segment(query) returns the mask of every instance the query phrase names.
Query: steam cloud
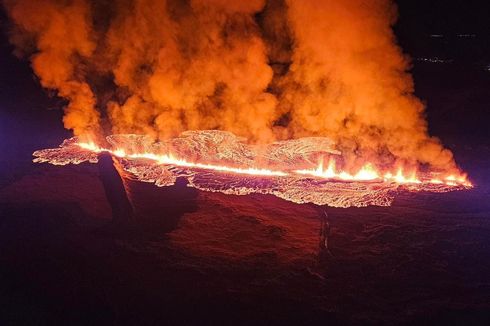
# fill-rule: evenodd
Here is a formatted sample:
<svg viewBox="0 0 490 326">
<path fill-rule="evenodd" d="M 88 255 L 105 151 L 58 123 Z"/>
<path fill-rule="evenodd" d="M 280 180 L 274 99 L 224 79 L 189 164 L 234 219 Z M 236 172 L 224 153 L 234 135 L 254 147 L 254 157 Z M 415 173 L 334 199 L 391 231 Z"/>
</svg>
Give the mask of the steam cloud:
<svg viewBox="0 0 490 326">
<path fill-rule="evenodd" d="M 251 0 L 244 1 L 210 0 L 121 0 L 117 1 L 73 0 L 5 0 L 4 4 L 12 21 L 11 40 L 16 46 L 18 54 L 30 56 L 33 68 L 43 86 L 54 90 L 69 101 L 64 119 L 65 126 L 81 137 L 95 137 L 110 133 L 142 133 L 161 139 L 174 136 L 185 130 L 206 129 L 222 129 L 246 137 L 253 142 L 269 142 L 273 140 L 306 136 L 326 136 L 332 138 L 346 155 L 347 164 L 357 165 L 359 159 L 382 163 L 425 164 L 437 169 L 448 170 L 456 168 L 451 152 L 443 148 L 438 140 L 428 135 L 423 104 L 413 94 L 413 81 L 408 73 L 409 61 L 398 46 L 391 27 L 396 20 L 396 8 L 390 0 Z"/>
</svg>

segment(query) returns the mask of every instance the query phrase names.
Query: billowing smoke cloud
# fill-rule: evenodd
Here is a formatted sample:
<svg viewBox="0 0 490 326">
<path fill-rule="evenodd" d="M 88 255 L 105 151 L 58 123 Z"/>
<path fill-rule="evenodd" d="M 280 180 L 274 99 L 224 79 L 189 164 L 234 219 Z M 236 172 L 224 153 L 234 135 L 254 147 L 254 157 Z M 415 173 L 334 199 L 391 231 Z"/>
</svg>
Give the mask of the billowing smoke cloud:
<svg viewBox="0 0 490 326">
<path fill-rule="evenodd" d="M 392 3 L 386 0 L 371 1 L 363 0 L 288 0 L 288 17 L 294 40 L 293 62 L 284 81 L 281 105 L 290 108 L 292 119 L 291 127 L 295 136 L 310 135 L 326 135 L 338 141 L 346 153 L 354 153 L 353 157 L 365 157 L 370 155 L 387 158 L 395 157 L 413 163 L 417 161 L 443 167 L 452 166 L 453 160 L 451 152 L 443 148 L 437 139 L 428 137 L 427 126 L 423 113 L 424 108 L 420 100 L 413 96 L 413 80 L 407 72 L 408 62 L 397 45 L 391 26 L 396 20 L 396 10 Z"/>
<path fill-rule="evenodd" d="M 176 135 L 185 130 L 204 129 L 228 130 L 253 142 L 269 142 L 276 139 L 306 136 L 328 136 L 337 141 L 349 164 L 355 165 L 358 158 L 372 160 L 380 163 L 397 160 L 404 164 L 429 164 L 437 168 L 454 169 L 452 154 L 441 146 L 437 139 L 429 137 L 421 103 L 413 94 L 413 82 L 407 71 L 410 64 L 397 45 L 391 28 L 396 18 L 396 10 L 390 0 L 256 0 L 238 1 L 216 0 L 122 0 L 116 1 L 74 0 L 6 0 L 5 5 L 13 23 L 11 39 L 20 51 L 31 54 L 32 66 L 44 87 L 57 90 L 59 95 L 68 99 L 64 124 L 78 135 L 93 137 L 106 133 L 144 133 L 160 139 Z"/>
<path fill-rule="evenodd" d="M 90 60 L 95 48 L 91 27 L 90 13 L 88 5 L 83 0 L 65 1 L 12 1 L 6 0 L 5 5 L 12 19 L 16 25 L 16 29 L 12 35 L 11 40 L 20 50 L 29 48 L 35 42 L 35 52 L 31 55 L 32 66 L 44 87 L 57 90 L 59 95 L 68 99 L 69 103 L 65 110 L 64 124 L 66 128 L 71 129 L 78 135 L 90 134 L 98 132 L 99 126 L 99 114 L 95 109 L 95 97 L 90 87 L 85 81 L 85 69 L 84 60 Z"/>
<path fill-rule="evenodd" d="M 123 105 L 112 101 L 109 106 L 109 115 L 115 132 L 141 132 L 155 134 L 160 138 L 170 136 L 187 129 L 223 129 L 247 136 L 253 140 L 273 140 L 272 125 L 275 118 L 276 97 L 265 90 L 272 79 L 273 72 L 267 61 L 266 47 L 260 35 L 260 30 L 253 16 L 263 9 L 263 0 L 255 1 L 232 2 L 223 0 L 161 1 L 137 0 L 129 3 L 118 11 L 107 32 L 107 45 L 114 56 L 113 72 L 116 84 L 129 90 L 130 96 Z"/>
</svg>

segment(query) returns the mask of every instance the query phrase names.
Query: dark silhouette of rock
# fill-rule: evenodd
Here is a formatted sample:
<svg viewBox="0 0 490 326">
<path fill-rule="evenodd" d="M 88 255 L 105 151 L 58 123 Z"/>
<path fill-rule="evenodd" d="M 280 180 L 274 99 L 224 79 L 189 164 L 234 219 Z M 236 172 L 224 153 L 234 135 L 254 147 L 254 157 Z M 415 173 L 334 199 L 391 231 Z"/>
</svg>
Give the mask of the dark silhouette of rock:
<svg viewBox="0 0 490 326">
<path fill-rule="evenodd" d="M 122 225 L 127 224 L 133 219 L 133 208 L 129 199 L 121 176 L 115 167 L 112 155 L 106 152 L 104 152 L 99 155 L 99 160 L 98 165 L 100 177 L 104 188 L 107 199 L 112 209 L 112 213 L 113 223 Z"/>
<path fill-rule="evenodd" d="M 176 182 L 173 186 L 157 187 L 153 184 L 134 180 L 129 176 L 123 175 L 123 178 L 132 204 L 134 209 L 134 220 L 143 229 L 160 233 L 165 233 L 176 229 L 182 216 L 186 213 L 195 211 L 197 208 L 198 189 L 187 187 L 188 183 L 187 178 L 177 178 Z"/>
</svg>

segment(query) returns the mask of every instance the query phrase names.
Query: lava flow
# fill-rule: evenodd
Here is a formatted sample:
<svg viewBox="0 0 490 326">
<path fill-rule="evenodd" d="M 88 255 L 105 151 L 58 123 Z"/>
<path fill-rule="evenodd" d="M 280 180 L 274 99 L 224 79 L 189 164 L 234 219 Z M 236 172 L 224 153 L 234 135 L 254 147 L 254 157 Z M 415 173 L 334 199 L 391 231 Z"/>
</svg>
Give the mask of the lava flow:
<svg viewBox="0 0 490 326">
<path fill-rule="evenodd" d="M 471 182 L 467 180 L 467 176 L 464 174 L 457 176 L 451 174 L 441 179 L 437 178 L 430 178 L 420 179 L 415 171 L 407 175 L 404 172 L 403 168 L 398 168 L 396 173 L 388 172 L 382 174 L 376 169 L 372 163 L 366 163 L 356 174 L 351 174 L 345 171 L 338 172 L 336 169 L 336 160 L 331 158 L 326 169 L 324 167 L 323 161 L 322 159 L 316 169 L 309 169 L 295 170 L 296 173 L 328 179 L 334 179 L 346 181 L 362 181 L 383 180 L 388 182 L 392 182 L 400 184 L 420 184 L 424 183 L 443 184 L 450 186 L 454 186 L 463 185 L 467 187 L 472 187 Z"/>
<path fill-rule="evenodd" d="M 380 169 L 372 163 L 366 163 L 355 173 L 336 168 L 342 157 L 339 152 L 332 148 L 332 142 L 325 138 L 313 137 L 275 143 L 265 146 L 247 145 L 231 133 L 218 131 L 194 131 L 184 133 L 179 137 L 155 143 L 148 137 L 136 135 L 115 135 L 107 137 L 111 148 L 102 148 L 93 143 L 81 142 L 74 138 L 65 141 L 59 148 L 42 150 L 34 152 L 35 162 L 48 162 L 55 165 L 76 164 L 87 161 L 95 163 L 100 152 L 106 151 L 117 157 L 124 169 L 140 181 L 151 182 L 159 186 L 172 186 L 178 177 L 188 178 L 189 186 L 206 191 L 218 191 L 223 193 L 240 195 L 254 193 L 272 194 L 287 200 L 299 203 L 311 203 L 341 207 L 376 205 L 390 205 L 396 193 L 401 190 L 416 191 L 443 192 L 467 189 L 473 186 L 464 175 L 445 175 L 429 172 L 405 171 L 401 166 L 392 172 Z M 328 164 L 324 166 L 322 157 L 329 157 Z M 193 159 L 185 159 L 192 155 Z"/>
<path fill-rule="evenodd" d="M 366 163 L 357 173 L 353 174 L 343 171 L 337 172 L 335 159 L 330 158 L 327 169 L 324 169 L 322 158 L 316 169 L 311 169 L 293 170 L 289 172 L 273 170 L 262 168 L 242 168 L 223 165 L 208 164 L 204 163 L 190 162 L 184 159 L 174 157 L 172 154 L 157 154 L 149 152 L 127 154 L 124 149 L 117 149 L 113 150 L 99 147 L 94 143 L 81 142 L 76 144 L 84 149 L 99 153 L 105 151 L 109 152 L 120 158 L 133 159 L 148 159 L 161 164 L 200 169 L 231 173 L 261 176 L 290 176 L 294 174 L 309 175 L 317 178 L 348 181 L 365 181 L 382 180 L 402 184 L 419 184 L 423 183 L 444 184 L 450 186 L 454 186 L 463 185 L 472 188 L 472 184 L 467 180 L 466 175 L 456 176 L 450 175 L 443 179 L 430 179 L 420 180 L 414 171 L 409 177 L 405 175 L 400 167 L 395 174 L 388 172 L 382 175 L 376 170 L 372 163 Z"/>
<path fill-rule="evenodd" d="M 280 171 L 276 171 L 260 168 L 241 168 L 210 164 L 189 162 L 184 159 L 175 158 L 172 154 L 157 154 L 149 152 L 127 154 L 124 149 L 120 149 L 112 150 L 99 147 L 93 143 L 87 143 L 81 142 L 76 144 L 84 149 L 86 149 L 98 153 L 106 151 L 120 158 L 133 159 L 147 159 L 155 161 L 159 164 L 171 165 L 175 166 L 202 169 L 223 172 L 263 176 L 287 176 L 288 173 Z"/>
</svg>

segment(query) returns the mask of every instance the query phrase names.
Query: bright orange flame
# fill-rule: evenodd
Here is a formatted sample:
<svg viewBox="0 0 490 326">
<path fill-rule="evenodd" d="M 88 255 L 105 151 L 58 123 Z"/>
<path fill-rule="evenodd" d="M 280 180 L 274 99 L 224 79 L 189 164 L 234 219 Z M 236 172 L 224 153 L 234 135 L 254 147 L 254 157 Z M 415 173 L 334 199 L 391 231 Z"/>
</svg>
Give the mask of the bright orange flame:
<svg viewBox="0 0 490 326">
<path fill-rule="evenodd" d="M 431 179 L 430 182 L 430 183 L 437 184 L 443 184 L 444 182 L 442 180 L 434 178 L 435 179 Z"/>
<path fill-rule="evenodd" d="M 366 163 L 356 174 L 351 174 L 345 171 L 336 171 L 336 163 L 334 159 L 329 159 L 328 168 L 324 169 L 323 159 L 320 161 L 316 169 L 310 169 L 296 170 L 293 172 L 300 174 L 313 176 L 326 179 L 334 179 L 348 181 L 360 181 L 383 180 L 386 182 L 393 182 L 399 184 L 420 184 L 424 183 L 443 184 L 453 186 L 463 185 L 467 187 L 472 187 L 472 185 L 467 179 L 466 175 L 456 176 L 453 175 L 446 177 L 444 181 L 436 178 L 422 181 L 417 175 L 417 171 L 413 170 L 411 173 L 407 174 L 403 171 L 403 168 L 398 168 L 395 175 L 391 172 L 387 172 L 382 176 L 372 163 Z"/>
<path fill-rule="evenodd" d="M 149 152 L 129 154 L 123 149 L 118 149 L 112 150 L 100 147 L 92 142 L 88 143 L 77 143 L 81 148 L 98 153 L 105 151 L 121 158 L 138 159 L 147 159 L 155 161 L 160 164 L 172 165 L 182 167 L 196 168 L 224 172 L 261 176 L 274 176 L 279 177 L 288 176 L 292 174 L 307 175 L 319 178 L 326 179 L 349 181 L 372 181 L 376 180 L 401 184 L 419 184 L 423 183 L 440 184 L 451 186 L 463 185 L 467 187 L 472 187 L 465 174 L 457 176 L 452 174 L 444 178 L 444 180 L 437 178 L 422 181 L 417 177 L 417 173 L 414 169 L 410 174 L 405 174 L 402 167 L 398 168 L 396 174 L 387 172 L 382 176 L 372 163 L 366 163 L 355 175 L 345 171 L 337 171 L 335 160 L 331 157 L 325 170 L 323 159 L 320 159 L 318 166 L 314 169 L 293 170 L 288 172 L 261 168 L 242 168 L 194 162 L 190 162 L 184 159 L 174 157 L 172 154 L 157 154 Z"/>
<path fill-rule="evenodd" d="M 357 173 L 353 175 L 349 173 L 344 171 L 336 172 L 336 163 L 334 159 L 329 159 L 328 169 L 324 170 L 323 165 L 323 160 L 321 160 L 317 168 L 313 170 L 311 169 L 296 170 L 293 172 L 304 175 L 309 175 L 327 179 L 336 179 L 348 181 L 368 181 L 377 179 L 381 179 L 379 174 L 371 163 L 365 164 Z"/>
<path fill-rule="evenodd" d="M 422 183 L 422 181 L 418 179 L 417 175 L 415 171 L 408 177 L 406 177 L 404 173 L 402 168 L 398 168 L 397 172 L 394 176 L 391 172 L 387 172 L 384 176 L 384 181 L 394 182 L 402 184 L 417 184 Z"/>
<path fill-rule="evenodd" d="M 84 149 L 86 149 L 95 152 L 100 153 L 98 152 L 104 151 L 108 151 L 108 150 L 101 148 L 94 143 L 93 142 L 90 142 L 86 143 L 77 143 L 78 146 Z"/>
<path fill-rule="evenodd" d="M 450 175 L 445 178 L 445 184 L 450 185 L 455 185 L 460 184 L 464 185 L 468 187 L 472 187 L 472 183 L 471 182 L 467 180 L 467 176 L 466 174 L 462 174 L 457 176 L 454 175 Z"/>
<path fill-rule="evenodd" d="M 262 176 L 287 176 L 288 173 L 281 171 L 276 171 L 260 168 L 240 168 L 225 166 L 190 162 L 184 159 L 175 158 L 173 155 L 149 153 L 149 152 L 144 153 L 128 154 L 122 149 L 118 149 L 112 150 L 99 147 L 93 143 L 77 143 L 82 148 L 98 153 L 105 151 L 122 158 L 143 159 L 147 159 L 155 161 L 160 164 L 164 164 L 185 167 L 190 167 L 223 172 L 230 172 L 240 174 L 244 174 Z"/>
</svg>

